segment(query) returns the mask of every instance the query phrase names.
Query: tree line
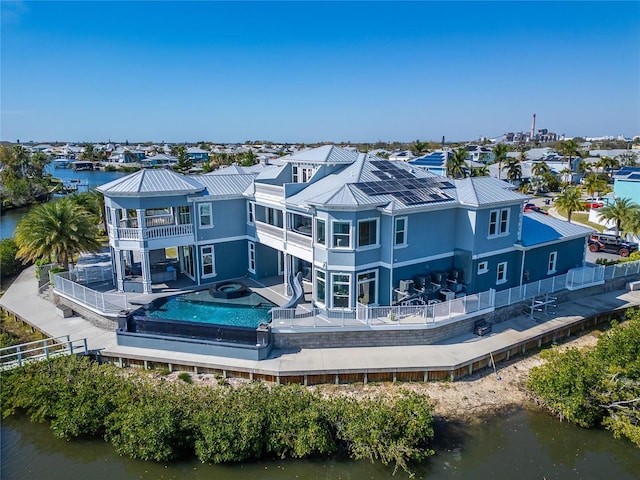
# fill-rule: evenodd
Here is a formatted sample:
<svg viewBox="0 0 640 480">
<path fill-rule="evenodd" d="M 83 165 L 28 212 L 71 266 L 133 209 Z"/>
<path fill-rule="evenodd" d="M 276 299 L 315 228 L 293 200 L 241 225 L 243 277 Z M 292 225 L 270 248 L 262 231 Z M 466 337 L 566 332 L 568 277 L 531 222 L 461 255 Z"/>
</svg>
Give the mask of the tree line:
<svg viewBox="0 0 640 480">
<path fill-rule="evenodd" d="M 560 418 L 568 420 L 582 427 L 595 427 L 602 426 L 611 431 L 615 437 L 626 437 L 640 448 L 640 309 L 627 311 L 628 320 L 624 323 L 614 323 L 611 329 L 601 335 L 596 346 L 592 349 L 581 350 L 573 348 L 561 353 L 554 349 L 545 351 L 540 355 L 547 361 L 544 365 L 533 369 L 528 378 L 527 387 L 535 396 L 538 402 Z"/>
<path fill-rule="evenodd" d="M 325 397 L 300 385 L 267 385 L 257 382 L 233 386 L 200 387 L 184 382 L 170 382 L 147 375 L 124 370 L 109 364 L 100 365 L 86 358 L 68 356 L 29 364 L 1 374 L 0 403 L 3 417 L 23 412 L 33 421 L 49 421 L 54 434 L 60 438 L 101 437 L 112 443 L 118 453 L 143 460 L 166 461 L 193 456 L 204 462 L 219 463 L 268 458 L 303 458 L 339 454 L 389 465 L 408 471 L 412 462 L 422 462 L 434 453 L 430 445 L 434 437 L 432 409 L 428 396 L 408 391 L 393 395 L 378 393 L 359 399 L 345 396 Z"/>
</svg>

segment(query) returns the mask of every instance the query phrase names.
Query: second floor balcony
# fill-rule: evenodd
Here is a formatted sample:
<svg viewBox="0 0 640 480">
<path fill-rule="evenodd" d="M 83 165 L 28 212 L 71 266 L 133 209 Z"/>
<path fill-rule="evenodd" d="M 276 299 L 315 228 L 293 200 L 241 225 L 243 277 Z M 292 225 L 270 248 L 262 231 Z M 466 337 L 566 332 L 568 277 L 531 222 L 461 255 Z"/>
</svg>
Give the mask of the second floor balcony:
<svg viewBox="0 0 640 480">
<path fill-rule="evenodd" d="M 158 226 L 143 228 L 121 227 L 110 227 L 110 232 L 116 240 L 132 240 L 139 241 L 153 239 L 158 239 L 176 237 L 189 236 L 193 236 L 193 226 L 190 224 L 182 224 L 178 225 L 173 224 Z"/>
</svg>

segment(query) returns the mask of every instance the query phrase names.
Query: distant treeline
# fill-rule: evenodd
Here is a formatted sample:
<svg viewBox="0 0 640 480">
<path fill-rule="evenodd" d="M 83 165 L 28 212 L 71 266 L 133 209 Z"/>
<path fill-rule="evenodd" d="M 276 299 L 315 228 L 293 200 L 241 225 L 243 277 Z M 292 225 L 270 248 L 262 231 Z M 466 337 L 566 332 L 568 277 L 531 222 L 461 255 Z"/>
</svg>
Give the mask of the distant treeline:
<svg viewBox="0 0 640 480">
<path fill-rule="evenodd" d="M 193 385 L 187 382 L 175 382 L 106 364 L 100 365 L 85 358 L 69 356 L 29 364 L 1 374 L 2 387 L 0 397 L 3 417 L 22 412 L 37 422 L 50 421 L 55 436 L 68 439 L 93 436 L 102 437 L 111 442 L 119 454 L 146 460 L 166 461 L 195 455 L 202 462 L 222 463 L 267 458 L 297 458 L 338 454 L 390 464 L 408 471 L 412 462 L 423 461 L 434 453 L 430 446 L 434 434 L 431 402 L 426 395 L 409 392 L 394 395 L 378 394 L 359 399 L 343 396 L 324 397 L 299 385 L 270 386 L 260 383 L 249 383 L 235 387 L 224 385 L 210 387 Z M 188 374 L 181 374 L 188 381 Z"/>
</svg>

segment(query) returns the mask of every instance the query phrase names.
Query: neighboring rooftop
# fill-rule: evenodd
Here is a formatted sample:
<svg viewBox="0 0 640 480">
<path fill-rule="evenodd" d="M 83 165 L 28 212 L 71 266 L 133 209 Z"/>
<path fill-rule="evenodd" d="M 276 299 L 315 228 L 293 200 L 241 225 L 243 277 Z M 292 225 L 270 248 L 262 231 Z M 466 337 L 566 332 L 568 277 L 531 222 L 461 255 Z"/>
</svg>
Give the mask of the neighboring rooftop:
<svg viewBox="0 0 640 480">
<path fill-rule="evenodd" d="M 587 234 L 595 231 L 594 229 L 578 224 L 562 220 L 537 212 L 527 212 L 523 214 L 521 242 L 524 247 L 529 247 L 559 240 L 566 239 L 583 237 Z"/>
</svg>

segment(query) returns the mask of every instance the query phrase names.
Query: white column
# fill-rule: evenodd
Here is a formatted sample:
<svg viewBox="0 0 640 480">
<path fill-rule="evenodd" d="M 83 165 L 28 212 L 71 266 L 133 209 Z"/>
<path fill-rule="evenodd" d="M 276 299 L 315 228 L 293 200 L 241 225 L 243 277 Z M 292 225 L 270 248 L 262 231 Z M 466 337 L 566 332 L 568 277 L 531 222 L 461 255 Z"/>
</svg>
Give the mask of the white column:
<svg viewBox="0 0 640 480">
<path fill-rule="evenodd" d="M 114 248 L 114 257 L 115 261 L 116 275 L 117 287 L 118 291 L 124 291 L 124 276 L 125 278 L 123 259 L 122 251 L 120 249 Z"/>
<path fill-rule="evenodd" d="M 152 293 L 151 270 L 150 268 L 149 253 L 147 250 L 141 251 L 141 263 L 142 271 L 143 289 L 143 293 Z"/>
<path fill-rule="evenodd" d="M 289 296 L 288 291 L 288 278 L 290 269 L 289 262 L 289 255 L 285 252 L 281 252 L 284 257 L 284 270 L 283 274 L 284 280 L 284 294 L 287 298 Z"/>
</svg>

